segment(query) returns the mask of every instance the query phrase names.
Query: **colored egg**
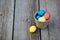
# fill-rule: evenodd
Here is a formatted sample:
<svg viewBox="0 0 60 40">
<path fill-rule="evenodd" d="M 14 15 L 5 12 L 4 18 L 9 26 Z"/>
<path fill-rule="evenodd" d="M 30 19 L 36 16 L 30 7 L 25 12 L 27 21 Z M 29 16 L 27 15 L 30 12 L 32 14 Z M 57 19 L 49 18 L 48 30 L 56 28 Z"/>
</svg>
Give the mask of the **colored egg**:
<svg viewBox="0 0 60 40">
<path fill-rule="evenodd" d="M 46 20 L 44 16 L 41 17 L 37 20 L 40 22 L 46 22 Z"/>
<path fill-rule="evenodd" d="M 44 10 L 40 10 L 39 12 L 38 10 L 38 15 L 43 16 L 44 15 L 46 11 Z"/>
<path fill-rule="evenodd" d="M 38 19 L 38 18 L 41 16 L 36 16 L 37 21 Z"/>
<path fill-rule="evenodd" d="M 46 12 L 44 16 L 46 20 L 50 19 L 50 13 L 48 12 Z"/>
<path fill-rule="evenodd" d="M 37 27 L 33 25 L 29 28 L 29 32 L 33 33 L 34 32 L 35 32 L 37 28 L 35 28 Z"/>
</svg>

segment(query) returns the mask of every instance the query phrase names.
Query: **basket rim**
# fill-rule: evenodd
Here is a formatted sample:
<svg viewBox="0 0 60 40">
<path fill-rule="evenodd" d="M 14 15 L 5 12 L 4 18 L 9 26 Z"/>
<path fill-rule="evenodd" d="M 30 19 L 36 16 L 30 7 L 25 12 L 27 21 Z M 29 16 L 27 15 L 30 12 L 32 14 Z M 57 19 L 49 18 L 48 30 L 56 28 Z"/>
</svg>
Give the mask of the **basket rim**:
<svg viewBox="0 0 60 40">
<path fill-rule="evenodd" d="M 36 11 L 35 14 L 33 16 L 34 20 L 38 22 L 39 22 L 35 17 L 37 13 Z M 50 20 L 45 21 L 48 22 Z M 46 22 L 42 22 L 40 23 L 44 23 Z"/>
</svg>

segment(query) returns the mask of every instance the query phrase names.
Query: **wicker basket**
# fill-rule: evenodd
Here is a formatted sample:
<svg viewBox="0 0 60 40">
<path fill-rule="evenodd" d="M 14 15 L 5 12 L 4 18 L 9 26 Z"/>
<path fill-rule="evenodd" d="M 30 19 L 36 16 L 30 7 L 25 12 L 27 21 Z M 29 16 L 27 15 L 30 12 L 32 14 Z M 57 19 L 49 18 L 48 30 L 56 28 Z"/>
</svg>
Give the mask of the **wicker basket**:
<svg viewBox="0 0 60 40">
<path fill-rule="evenodd" d="M 44 22 L 39 22 L 35 17 L 37 13 L 34 14 L 34 19 L 37 27 L 41 29 L 43 29 L 47 27 L 48 23 L 48 21 Z"/>
</svg>

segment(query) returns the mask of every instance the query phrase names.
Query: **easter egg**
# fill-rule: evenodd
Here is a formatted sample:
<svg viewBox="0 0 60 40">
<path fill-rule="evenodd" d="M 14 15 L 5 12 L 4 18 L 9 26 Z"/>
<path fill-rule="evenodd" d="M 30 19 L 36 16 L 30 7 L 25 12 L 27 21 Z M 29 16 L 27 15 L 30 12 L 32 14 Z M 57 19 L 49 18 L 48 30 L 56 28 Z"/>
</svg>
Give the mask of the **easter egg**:
<svg viewBox="0 0 60 40">
<path fill-rule="evenodd" d="M 34 32 L 35 32 L 37 28 L 35 28 L 37 27 L 33 25 L 29 28 L 29 32 L 33 33 Z"/>
<path fill-rule="evenodd" d="M 37 20 L 40 22 L 46 22 L 46 20 L 44 16 L 41 17 Z"/>
<path fill-rule="evenodd" d="M 35 17 L 38 21 L 38 19 L 40 16 L 39 17 L 38 13 L 36 13 Z"/>
<path fill-rule="evenodd" d="M 38 18 L 41 16 L 36 16 L 37 21 L 38 19 Z"/>
<path fill-rule="evenodd" d="M 46 12 L 44 16 L 46 20 L 50 19 L 50 13 L 48 12 Z"/>
<path fill-rule="evenodd" d="M 45 10 L 40 10 L 39 12 L 38 10 L 38 15 L 43 16 L 45 14 Z"/>
</svg>

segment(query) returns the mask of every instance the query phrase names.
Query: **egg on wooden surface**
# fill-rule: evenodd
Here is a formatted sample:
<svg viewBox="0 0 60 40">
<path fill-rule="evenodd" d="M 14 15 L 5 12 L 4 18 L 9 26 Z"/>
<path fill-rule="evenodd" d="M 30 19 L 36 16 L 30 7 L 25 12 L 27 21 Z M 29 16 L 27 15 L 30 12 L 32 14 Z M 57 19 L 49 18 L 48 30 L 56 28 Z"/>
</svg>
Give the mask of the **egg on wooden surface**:
<svg viewBox="0 0 60 40">
<path fill-rule="evenodd" d="M 36 29 L 37 29 L 35 25 L 31 25 L 33 26 L 30 26 L 29 31 L 30 32 L 32 33 L 36 31 Z"/>
</svg>

